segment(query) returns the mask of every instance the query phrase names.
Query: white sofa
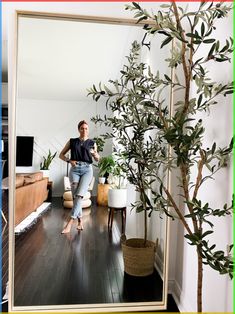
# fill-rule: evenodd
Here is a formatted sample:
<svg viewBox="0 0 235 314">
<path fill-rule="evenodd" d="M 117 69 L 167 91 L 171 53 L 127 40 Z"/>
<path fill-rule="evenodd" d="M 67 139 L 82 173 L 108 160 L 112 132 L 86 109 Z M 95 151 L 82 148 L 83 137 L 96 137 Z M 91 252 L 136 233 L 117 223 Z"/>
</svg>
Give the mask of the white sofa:
<svg viewBox="0 0 235 314">
<path fill-rule="evenodd" d="M 70 182 L 68 177 L 64 177 L 64 187 L 65 191 L 63 195 L 63 206 L 66 208 L 72 208 L 73 206 L 73 199 L 72 195 Z M 82 203 L 82 208 L 87 208 L 91 206 L 91 192 L 93 189 L 94 184 L 95 180 L 95 177 L 93 177 L 87 192 L 83 198 Z"/>
</svg>

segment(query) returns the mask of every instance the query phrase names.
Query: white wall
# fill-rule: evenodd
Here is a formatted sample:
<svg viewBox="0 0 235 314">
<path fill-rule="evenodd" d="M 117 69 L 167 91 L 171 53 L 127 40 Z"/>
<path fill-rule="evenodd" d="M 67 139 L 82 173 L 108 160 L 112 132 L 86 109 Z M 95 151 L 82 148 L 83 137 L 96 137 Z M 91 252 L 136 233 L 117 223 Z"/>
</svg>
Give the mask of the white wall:
<svg viewBox="0 0 235 314">
<path fill-rule="evenodd" d="M 132 17 L 131 13 L 123 10 L 123 3 L 105 3 L 105 10 L 103 2 L 95 3 L 39 3 L 13 3 L 2 2 L 3 14 L 3 22 L 8 18 L 8 23 L 3 25 L 3 39 L 7 38 L 7 32 L 9 36 L 8 54 L 9 58 L 9 106 L 11 111 L 13 102 L 11 91 L 14 91 L 14 55 L 15 51 L 14 40 L 14 9 L 70 13 L 75 14 L 118 16 L 121 17 Z M 172 283 L 175 294 L 178 298 L 180 309 L 187 311 L 196 311 L 196 289 L 195 256 L 192 251 L 190 246 L 183 242 L 183 231 L 177 222 L 172 222 L 173 226 L 171 234 L 170 255 L 170 281 L 175 284 L 175 290 Z M 204 311 L 232 311 L 232 287 L 231 282 L 227 277 L 219 275 L 205 267 L 204 276 Z M 222 102 L 220 109 L 216 110 L 213 114 L 210 119 L 207 119 L 208 125 L 212 132 L 213 137 L 219 134 L 222 136 L 221 141 L 227 142 L 228 134 L 232 134 L 232 127 L 231 123 L 232 115 L 232 111 L 231 107 Z M 232 177 L 230 169 L 224 169 L 223 173 L 219 174 L 217 181 L 206 188 L 204 197 L 208 197 L 219 206 L 225 201 L 229 201 L 232 188 Z M 218 232 L 214 235 L 212 241 L 218 243 L 218 247 L 224 248 L 226 243 L 231 241 L 232 233 L 232 221 L 228 219 L 219 225 Z M 228 21 L 223 21 L 217 30 L 219 36 L 223 37 L 226 29 L 226 35 L 230 32 L 232 35 L 232 15 Z M 224 69 L 224 63 L 215 72 L 216 77 L 220 79 Z M 156 7 L 156 3 L 150 3 L 141 5 Z M 226 132 L 223 128 L 223 124 L 225 124 Z M 13 153 L 15 147 L 11 147 Z M 137 229 L 135 224 L 131 224 Z M 225 77 L 229 75 L 226 72 Z M 141 219 L 136 217 L 136 215 L 134 219 Z M 231 77 L 231 70 L 229 74 Z"/>
<path fill-rule="evenodd" d="M 179 222 L 177 225 L 178 229 L 174 240 L 176 249 L 175 274 L 174 286 L 173 290 L 179 305 L 180 311 L 197 311 L 196 299 L 197 283 L 197 264 L 195 248 L 187 244 L 185 240 L 183 242 L 184 229 L 183 231 L 182 226 Z M 214 312 L 232 312 L 232 282 L 227 275 L 219 275 L 219 273 L 213 270 L 208 266 L 204 266 L 203 279 L 203 311 Z M 205 136 L 204 147 L 211 147 L 215 140 L 221 148 L 228 145 L 232 136 L 232 97 L 228 96 L 219 98 L 219 102 L 211 111 L 210 115 L 204 114 L 198 116 L 198 119 L 202 117 L 204 121 L 204 125 L 206 129 Z M 215 176 L 215 180 L 207 181 L 201 188 L 199 195 L 203 202 L 209 202 L 212 208 L 222 207 L 224 203 L 231 204 L 232 190 L 232 160 L 228 167 L 223 169 Z M 226 245 L 232 243 L 232 217 L 213 219 L 215 233 L 209 239 L 211 244 L 216 244 L 216 249 L 226 250 Z M 228 63 L 215 63 L 211 61 L 208 67 L 214 80 L 222 83 L 226 83 L 232 80 L 232 65 Z M 232 35 L 232 12 L 228 18 L 217 22 L 216 37 L 225 43 L 225 39 Z M 208 48 L 201 50 L 200 54 L 205 56 L 208 52 Z M 193 88 L 191 92 L 192 98 L 195 94 L 197 89 Z M 192 175 L 196 176 L 196 168 Z"/>
<path fill-rule="evenodd" d="M 53 196 L 62 196 L 64 191 L 63 178 L 67 172 L 67 164 L 58 158 L 60 152 L 69 138 L 74 138 L 78 136 L 77 125 L 80 120 L 85 119 L 89 123 L 90 139 L 100 134 L 100 128 L 97 128 L 94 124 L 89 122 L 91 117 L 95 115 L 96 112 L 102 115 L 102 114 L 107 113 L 105 110 L 105 105 L 100 105 L 97 110 L 97 104 L 91 98 L 84 101 L 71 102 L 67 101 L 37 100 L 31 99 L 19 99 L 17 102 L 17 113 L 16 115 L 17 135 L 27 136 L 34 136 L 33 167 L 17 167 L 16 172 L 26 172 L 39 171 L 42 160 L 42 156 L 46 156 L 50 148 L 52 153 L 57 152 L 56 157 L 51 164 L 50 171 L 50 180 L 53 181 Z M 112 146 L 107 143 L 104 148 L 103 155 L 109 155 L 112 151 Z M 97 179 L 97 167 L 93 166 L 94 172 Z M 93 193 L 93 195 L 96 195 L 96 184 Z M 103 127 L 101 133 L 108 129 Z"/>
<path fill-rule="evenodd" d="M 44 83 L 48 92 L 55 89 L 58 91 L 56 97 L 47 97 L 47 94 L 41 92 L 42 79 L 38 82 L 36 81 L 45 67 L 44 61 L 48 62 L 48 69 L 50 64 L 50 57 L 44 56 L 43 60 L 37 59 L 38 62 L 43 64 L 32 74 L 26 66 L 32 63 L 31 55 L 26 55 L 24 49 L 31 48 L 28 38 L 29 34 L 25 31 L 24 27 L 29 27 L 21 21 L 19 30 L 18 47 L 17 89 L 16 120 L 16 131 L 17 135 L 30 135 L 35 137 L 34 156 L 33 167 L 17 167 L 16 172 L 29 172 L 39 170 L 39 166 L 43 156 L 48 153 L 49 148 L 53 152 L 57 151 L 57 157 L 52 162 L 50 180 L 53 180 L 53 196 L 61 196 L 63 193 L 63 177 L 66 173 L 66 164 L 61 161 L 57 158 L 60 151 L 69 138 L 77 136 L 77 124 L 80 119 L 85 119 L 89 121 L 91 117 L 98 113 L 101 114 L 105 113 L 104 101 L 102 106 L 99 101 L 98 106 L 91 98 L 86 98 L 86 89 L 92 86 L 88 78 L 84 78 L 84 74 L 88 75 L 90 80 L 97 76 L 93 70 L 94 63 L 99 63 L 100 58 L 95 55 L 96 51 L 88 51 L 96 57 L 92 57 L 86 54 L 84 64 L 88 67 L 82 71 L 84 80 L 79 77 L 75 79 L 73 75 L 80 71 L 73 71 L 70 76 L 60 65 L 56 67 L 58 75 L 64 79 L 66 83 L 56 86 L 53 85 L 55 79 L 47 82 L 49 75 L 44 74 Z M 65 4 L 61 3 L 56 6 L 50 3 L 43 4 L 33 3 L 12 3 L 3 5 L 4 21 L 8 16 L 9 27 L 14 26 L 11 24 L 13 17 L 14 9 L 56 12 L 101 16 L 126 17 L 131 17 L 131 13 L 124 10 L 124 3 L 119 3 L 115 4 L 105 3 L 105 11 L 99 4 L 91 3 L 75 3 Z M 83 86 L 82 90 L 85 90 L 83 97 L 84 101 L 77 100 L 73 102 L 74 98 L 68 95 L 72 85 L 77 87 L 76 81 L 86 83 L 88 79 L 87 86 Z M 106 83 L 109 78 L 116 79 L 113 72 L 117 75 L 120 69 L 116 72 L 116 63 L 107 70 L 106 66 L 112 63 L 112 55 L 114 58 L 114 52 L 110 50 L 110 55 L 108 61 L 106 54 L 106 61 L 103 66 L 103 72 L 106 76 L 110 75 L 107 80 L 102 82 Z M 70 52 L 69 59 L 76 61 L 77 56 L 72 56 L 70 47 L 63 47 L 65 51 L 65 69 L 69 68 L 73 69 L 80 68 L 75 64 L 68 64 L 68 52 Z M 90 123 L 91 128 L 90 137 L 92 137 L 105 132 L 105 128 L 95 127 Z M 33 93 L 30 87 L 25 91 L 25 76 L 32 83 L 37 93 Z M 125 49 L 129 50 L 129 46 L 122 43 L 119 50 L 124 53 L 120 58 L 124 62 L 126 53 Z M 126 34 L 119 35 L 124 41 L 131 40 L 134 33 L 128 33 L 128 29 Z M 107 143 L 104 151 L 103 156 L 111 153 L 112 147 Z M 14 42 L 9 41 L 9 53 L 11 57 L 12 51 L 10 47 Z M 27 98 L 23 95 L 35 95 L 39 96 L 34 98 L 27 96 Z M 139 33 L 139 41 L 143 34 Z M 94 61 L 93 63 L 85 62 L 88 60 Z M 11 73 L 9 73 L 9 81 L 11 81 Z M 44 47 L 41 38 L 40 45 Z M 100 45 L 102 45 L 102 38 L 100 38 Z M 60 71 L 65 74 L 60 76 Z M 4 22 L 4 28 L 8 25 Z M 103 51 L 97 49 L 97 53 Z M 98 169 L 94 167 L 96 174 Z M 96 196 L 96 184 L 94 194 Z M 63 97 L 58 96 L 61 92 Z M 100 61 L 101 64 L 96 65 L 102 66 L 102 61 Z M 3 32 L 7 34 L 7 29 Z M 64 95 L 68 96 L 66 100 Z M 121 46 L 125 46 L 123 50 Z M 85 50 L 80 49 L 85 53 Z M 35 53 L 30 50 L 30 53 Z M 21 31 L 23 27 L 24 32 Z"/>
</svg>

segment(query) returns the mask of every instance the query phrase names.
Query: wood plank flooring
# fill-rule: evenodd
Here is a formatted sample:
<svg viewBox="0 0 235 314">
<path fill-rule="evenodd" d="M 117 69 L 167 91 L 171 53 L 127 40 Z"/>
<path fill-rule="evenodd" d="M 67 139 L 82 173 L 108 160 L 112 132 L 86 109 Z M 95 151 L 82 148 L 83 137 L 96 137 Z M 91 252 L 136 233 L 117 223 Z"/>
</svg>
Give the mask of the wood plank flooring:
<svg viewBox="0 0 235 314">
<path fill-rule="evenodd" d="M 108 215 L 107 208 L 93 205 L 91 209 L 84 210 L 84 231 L 77 231 L 75 227 L 70 234 L 62 235 L 60 232 L 69 216 L 70 210 L 63 209 L 61 198 L 53 198 L 52 206 L 37 222 L 31 229 L 16 238 L 15 259 L 15 306 L 38 305 L 87 304 L 152 301 L 161 300 L 162 296 L 162 282 L 157 272 L 150 276 L 142 278 L 133 277 L 124 273 L 123 262 L 120 241 L 121 220 L 119 214 L 115 214 L 113 229 L 109 233 L 107 227 Z"/>
</svg>

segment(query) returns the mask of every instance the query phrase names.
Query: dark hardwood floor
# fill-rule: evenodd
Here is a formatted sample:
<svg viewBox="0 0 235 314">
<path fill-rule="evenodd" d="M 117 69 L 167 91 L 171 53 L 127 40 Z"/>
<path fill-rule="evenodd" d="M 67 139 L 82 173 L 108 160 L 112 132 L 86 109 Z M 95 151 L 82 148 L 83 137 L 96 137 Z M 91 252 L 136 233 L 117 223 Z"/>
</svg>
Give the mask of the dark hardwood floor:
<svg viewBox="0 0 235 314">
<path fill-rule="evenodd" d="M 132 277 L 124 273 L 123 262 L 120 241 L 121 220 L 119 215 L 115 214 L 113 229 L 109 233 L 107 226 L 108 215 L 107 208 L 92 205 L 91 209 L 84 209 L 84 231 L 77 231 L 75 226 L 70 234 L 62 235 L 61 231 L 71 211 L 64 209 L 60 198 L 53 198 L 51 208 L 39 218 L 35 224 L 26 232 L 16 237 L 15 260 L 15 287 L 14 291 L 15 306 L 40 305 L 92 304 L 107 303 L 154 301 L 161 300 L 162 296 L 162 281 L 157 272 L 150 276 L 141 278 Z M 178 311 L 174 301 L 170 298 L 169 309 L 174 312 Z"/>
</svg>

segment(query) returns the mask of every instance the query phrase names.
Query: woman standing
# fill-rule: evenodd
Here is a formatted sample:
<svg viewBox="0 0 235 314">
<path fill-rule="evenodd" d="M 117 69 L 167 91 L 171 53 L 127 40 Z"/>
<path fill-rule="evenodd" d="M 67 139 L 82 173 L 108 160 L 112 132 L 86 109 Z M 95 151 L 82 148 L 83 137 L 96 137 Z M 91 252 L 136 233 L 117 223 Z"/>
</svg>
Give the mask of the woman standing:
<svg viewBox="0 0 235 314">
<path fill-rule="evenodd" d="M 73 199 L 73 206 L 71 215 L 70 219 L 63 230 L 61 234 L 69 233 L 73 224 L 74 220 L 78 219 L 77 230 L 83 230 L 82 217 L 82 200 L 84 196 L 88 190 L 89 185 L 93 177 L 92 158 L 97 161 L 99 161 L 99 156 L 96 145 L 94 141 L 88 138 L 89 132 L 89 128 L 87 123 L 84 119 L 78 123 L 79 138 L 71 138 L 66 144 L 59 156 L 59 158 L 71 164 L 71 167 L 69 173 L 69 177 Z M 65 156 L 70 149 L 70 159 Z"/>
</svg>

